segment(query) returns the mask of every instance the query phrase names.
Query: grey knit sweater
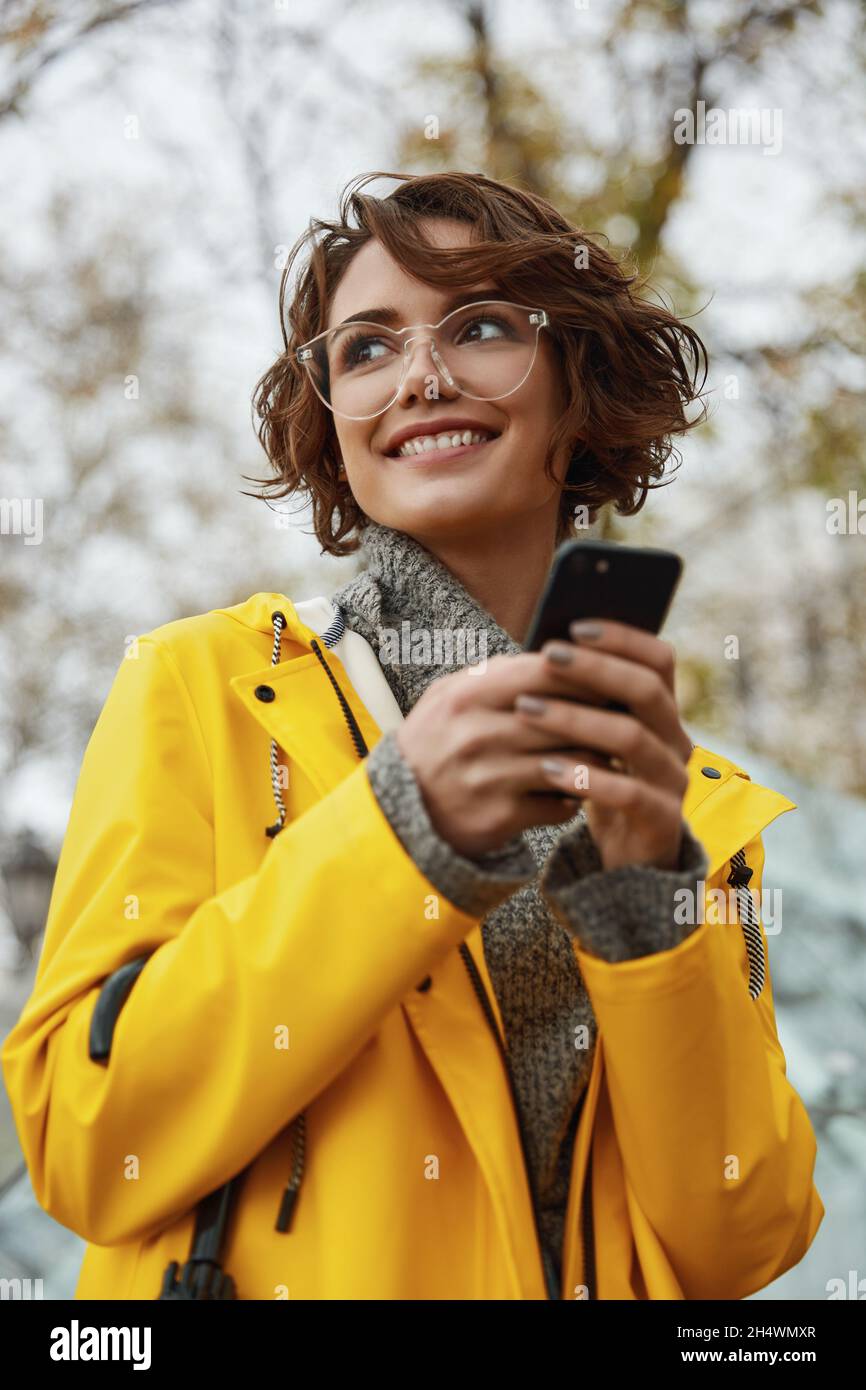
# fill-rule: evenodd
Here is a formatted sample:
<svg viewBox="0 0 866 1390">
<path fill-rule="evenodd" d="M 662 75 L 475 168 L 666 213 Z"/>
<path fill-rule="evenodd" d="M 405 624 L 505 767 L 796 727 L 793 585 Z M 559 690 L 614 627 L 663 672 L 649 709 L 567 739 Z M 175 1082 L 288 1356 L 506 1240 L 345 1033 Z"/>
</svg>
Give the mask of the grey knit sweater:
<svg viewBox="0 0 866 1390">
<path fill-rule="evenodd" d="M 471 860 L 460 855 L 433 828 L 419 787 L 391 731 L 372 749 L 365 764 L 375 796 L 401 843 L 437 891 L 464 911 L 481 919 L 485 958 L 503 1018 L 510 1063 L 526 1131 L 530 1171 L 538 1196 L 542 1237 L 559 1277 L 572 1150 L 580 1101 L 588 1081 L 597 1035 L 596 1017 L 573 951 L 572 937 L 587 952 L 615 963 L 675 947 L 695 928 L 675 923 L 674 893 L 685 888 L 695 892 L 708 867 L 706 852 L 684 822 L 680 863 L 670 872 L 636 864 L 605 872 L 582 811 L 564 825 L 530 827 L 500 849 Z M 372 522 L 364 529 L 364 570 L 333 596 L 348 624 L 371 644 L 404 716 L 434 679 L 484 654 L 519 653 L 522 649 L 437 558 L 406 534 Z"/>
</svg>

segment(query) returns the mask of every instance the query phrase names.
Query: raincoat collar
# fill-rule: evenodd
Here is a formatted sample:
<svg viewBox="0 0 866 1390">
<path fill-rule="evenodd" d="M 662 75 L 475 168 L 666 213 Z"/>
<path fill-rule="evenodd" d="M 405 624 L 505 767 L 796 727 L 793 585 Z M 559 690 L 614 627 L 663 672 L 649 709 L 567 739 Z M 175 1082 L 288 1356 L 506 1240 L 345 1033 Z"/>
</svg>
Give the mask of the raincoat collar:
<svg viewBox="0 0 866 1390">
<path fill-rule="evenodd" d="M 231 679 L 231 686 L 253 716 L 301 767 L 324 795 L 357 765 L 357 756 L 348 735 L 346 725 L 312 645 L 334 620 L 335 609 L 330 600 L 319 595 L 296 605 L 282 593 L 262 592 L 235 606 L 219 611 L 257 632 L 273 634 L 273 612 L 284 613 L 283 660 L 276 666 L 266 665 Z M 797 806 L 782 793 L 752 781 L 744 767 L 705 747 L 696 744 L 688 764 L 689 784 L 683 804 L 684 817 L 707 850 L 710 877 L 779 815 Z M 369 748 L 403 718 L 373 650 L 358 633 L 348 633 L 327 656 L 328 663 L 345 695 Z M 266 704 L 254 696 L 257 686 L 272 685 L 278 696 Z M 310 737 L 313 718 L 319 726 L 321 738 Z"/>
<path fill-rule="evenodd" d="M 297 606 L 310 614 L 328 614 L 327 619 L 321 628 L 309 625 L 301 617 L 292 601 L 283 593 L 262 591 L 255 594 L 239 604 L 215 610 L 252 630 L 271 634 L 273 630 L 272 613 L 276 610 L 282 611 L 287 619 L 283 634 L 291 640 L 309 640 L 321 632 L 334 615 L 334 607 L 327 598 L 318 597 Z"/>
</svg>

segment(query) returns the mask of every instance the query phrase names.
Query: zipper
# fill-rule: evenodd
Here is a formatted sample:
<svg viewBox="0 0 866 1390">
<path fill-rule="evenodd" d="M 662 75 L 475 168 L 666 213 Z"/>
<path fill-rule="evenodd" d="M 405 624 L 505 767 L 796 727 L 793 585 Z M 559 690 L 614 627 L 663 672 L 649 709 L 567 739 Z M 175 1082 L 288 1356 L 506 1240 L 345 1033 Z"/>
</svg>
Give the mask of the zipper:
<svg viewBox="0 0 866 1390">
<path fill-rule="evenodd" d="M 593 1302 L 597 1296 L 596 1287 L 595 1248 L 592 1203 L 592 1142 L 590 1138 L 581 1204 L 581 1219 L 583 1242 L 583 1266 L 584 1278 L 583 1282 L 586 1286 L 588 1299 Z"/>
<path fill-rule="evenodd" d="M 560 1286 L 552 1260 L 542 1240 L 538 1195 L 529 1160 L 524 1118 L 520 1107 L 510 1062 L 487 991 L 465 940 L 459 949 L 475 992 L 494 1037 L 504 1066 L 515 1115 L 531 1202 L 538 1249 L 548 1299 L 561 1299 Z M 582 1216 L 581 1220 L 585 1277 L 590 1299 L 595 1298 L 595 1259 L 591 1199 L 591 1150 L 582 1196 Z M 337 697 L 359 759 L 366 757 L 369 751 L 354 715 L 317 642 L 313 638 L 311 645 Z M 295 1172 L 289 1182 L 278 1222 L 278 1229 L 287 1229 L 303 1169 L 303 1140 L 300 1149 L 300 1165 L 296 1162 Z"/>
<path fill-rule="evenodd" d="M 497 1045 L 507 1077 L 518 1130 L 533 1213 L 534 1224 L 542 1270 L 548 1299 L 561 1299 L 558 1279 L 549 1254 L 542 1239 L 537 1189 L 529 1163 L 524 1120 L 518 1100 L 514 1079 L 507 1051 L 499 1031 L 492 1005 L 474 959 L 465 941 L 460 944 L 459 950 L 472 984 Z"/>
</svg>

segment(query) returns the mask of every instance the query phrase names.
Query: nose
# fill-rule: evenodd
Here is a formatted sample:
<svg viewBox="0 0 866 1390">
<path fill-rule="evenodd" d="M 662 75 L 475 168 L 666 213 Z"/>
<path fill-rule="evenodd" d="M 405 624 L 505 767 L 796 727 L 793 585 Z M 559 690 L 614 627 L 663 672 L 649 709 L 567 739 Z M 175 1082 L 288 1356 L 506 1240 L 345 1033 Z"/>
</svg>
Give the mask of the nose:
<svg viewBox="0 0 866 1390">
<path fill-rule="evenodd" d="M 402 405 L 411 405 L 418 399 L 437 400 L 441 398 L 453 400 L 459 397 L 460 391 L 456 383 L 449 384 L 448 374 L 433 338 L 429 333 L 409 340 L 405 348 L 404 372 L 396 400 Z"/>
</svg>

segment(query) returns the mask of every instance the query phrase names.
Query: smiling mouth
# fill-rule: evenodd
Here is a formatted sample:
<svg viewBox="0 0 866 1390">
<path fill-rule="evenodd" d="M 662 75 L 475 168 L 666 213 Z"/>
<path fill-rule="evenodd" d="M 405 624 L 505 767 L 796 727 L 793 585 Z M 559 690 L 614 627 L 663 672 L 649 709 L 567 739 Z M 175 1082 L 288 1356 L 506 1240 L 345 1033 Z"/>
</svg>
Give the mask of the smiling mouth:
<svg viewBox="0 0 866 1390">
<path fill-rule="evenodd" d="M 418 436 L 403 443 L 395 450 L 391 451 L 385 456 L 396 459 L 435 461 L 440 458 L 450 458 L 479 448 L 499 437 L 498 432 L 482 430 L 453 430 L 434 435 Z"/>
</svg>

